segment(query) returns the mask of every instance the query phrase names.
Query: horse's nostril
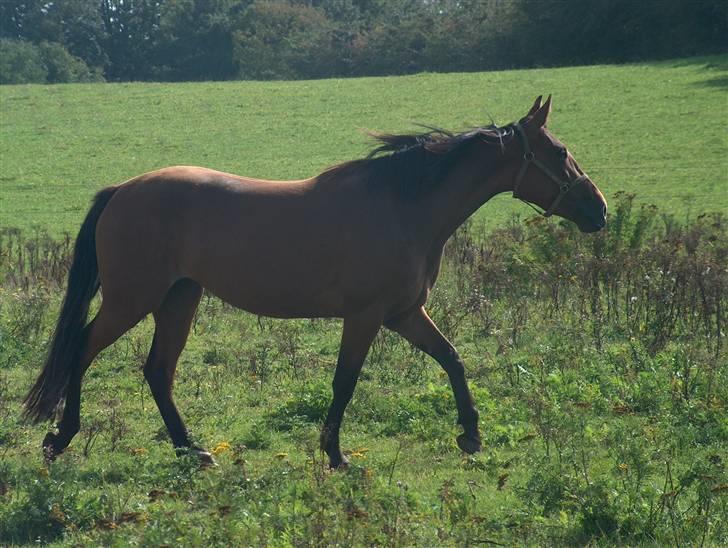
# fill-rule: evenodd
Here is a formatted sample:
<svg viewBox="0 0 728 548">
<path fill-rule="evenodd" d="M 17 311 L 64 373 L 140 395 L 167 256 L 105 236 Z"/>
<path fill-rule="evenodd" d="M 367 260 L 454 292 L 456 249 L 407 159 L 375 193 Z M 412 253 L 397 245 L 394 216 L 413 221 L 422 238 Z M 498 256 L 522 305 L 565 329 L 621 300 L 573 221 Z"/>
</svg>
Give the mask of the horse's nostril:
<svg viewBox="0 0 728 548">
<path fill-rule="evenodd" d="M 605 218 L 607 214 L 607 207 L 606 203 L 602 205 L 602 214 Z"/>
</svg>

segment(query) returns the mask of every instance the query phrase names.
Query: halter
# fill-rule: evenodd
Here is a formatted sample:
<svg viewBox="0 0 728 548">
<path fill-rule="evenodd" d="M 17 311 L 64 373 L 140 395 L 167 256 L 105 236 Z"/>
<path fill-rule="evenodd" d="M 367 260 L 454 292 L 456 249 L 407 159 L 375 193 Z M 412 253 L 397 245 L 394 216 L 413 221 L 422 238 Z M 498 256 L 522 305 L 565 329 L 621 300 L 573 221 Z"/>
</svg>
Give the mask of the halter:
<svg viewBox="0 0 728 548">
<path fill-rule="evenodd" d="M 588 176 L 585 174 L 573 179 L 563 179 L 555 174 L 544 164 L 537 159 L 531 150 L 525 132 L 520 124 L 515 124 L 515 128 L 524 149 L 523 159 L 523 163 L 516 177 L 513 192 L 513 197 L 522 201 L 531 207 L 540 214 L 546 217 L 550 217 L 556 208 L 569 191 L 582 182 L 588 180 Z M 533 164 L 543 172 L 559 186 L 560 192 L 551 205 L 545 211 L 541 211 L 534 205 L 520 197 L 517 194 L 518 189 L 531 163 Z"/>
</svg>

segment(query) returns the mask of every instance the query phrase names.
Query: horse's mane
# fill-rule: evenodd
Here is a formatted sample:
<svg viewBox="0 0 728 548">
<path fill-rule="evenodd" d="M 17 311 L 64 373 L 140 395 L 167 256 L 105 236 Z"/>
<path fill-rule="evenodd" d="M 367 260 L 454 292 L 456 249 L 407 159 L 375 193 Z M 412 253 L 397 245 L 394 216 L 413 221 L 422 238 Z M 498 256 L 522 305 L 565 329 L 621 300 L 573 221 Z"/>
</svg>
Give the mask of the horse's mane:
<svg viewBox="0 0 728 548">
<path fill-rule="evenodd" d="M 331 167 L 318 176 L 319 181 L 332 180 L 355 175 L 363 176 L 371 185 L 387 185 L 407 195 L 418 195 L 446 177 L 450 170 L 455 166 L 472 143 L 481 141 L 492 145 L 494 150 L 499 149 L 514 137 L 513 124 L 503 127 L 492 125 L 474 128 L 458 133 L 431 126 L 420 126 L 428 130 L 422 133 L 400 134 L 369 133 L 378 145 L 365 158 L 345 162 Z"/>
</svg>

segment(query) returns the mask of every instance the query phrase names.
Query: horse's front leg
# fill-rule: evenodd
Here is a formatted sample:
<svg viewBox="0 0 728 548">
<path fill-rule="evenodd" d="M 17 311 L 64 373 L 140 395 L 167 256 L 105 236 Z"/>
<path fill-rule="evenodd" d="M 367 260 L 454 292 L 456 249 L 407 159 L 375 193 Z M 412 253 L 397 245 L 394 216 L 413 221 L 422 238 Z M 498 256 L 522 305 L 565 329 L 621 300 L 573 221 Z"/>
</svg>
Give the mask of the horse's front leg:
<svg viewBox="0 0 728 548">
<path fill-rule="evenodd" d="M 381 325 L 381 315 L 370 313 L 353 317 L 345 318 L 341 343 L 333 384 L 333 399 L 321 432 L 321 449 L 327 453 L 331 468 L 337 468 L 347 466 L 348 462 L 341 452 L 339 441 L 339 430 L 345 409 L 351 399 L 364 361 L 371 345 Z"/>
<path fill-rule="evenodd" d="M 424 308 L 420 308 L 407 315 L 385 324 L 388 328 L 398 333 L 415 346 L 434 358 L 442 367 L 448 375 L 454 393 L 458 414 L 458 423 L 463 426 L 464 433 L 457 437 L 458 446 L 467 453 L 471 454 L 481 450 L 481 440 L 478 428 L 478 421 L 479 415 L 465 378 L 465 372 L 463 363 L 454 347 L 443 335 L 429 317 Z"/>
</svg>

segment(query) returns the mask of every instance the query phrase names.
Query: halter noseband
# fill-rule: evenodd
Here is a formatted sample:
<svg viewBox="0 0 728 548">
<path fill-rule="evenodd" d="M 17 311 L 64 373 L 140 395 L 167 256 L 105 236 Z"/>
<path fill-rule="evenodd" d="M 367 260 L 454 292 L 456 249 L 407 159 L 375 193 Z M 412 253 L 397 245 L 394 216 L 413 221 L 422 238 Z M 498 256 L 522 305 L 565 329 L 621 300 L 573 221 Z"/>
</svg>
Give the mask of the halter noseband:
<svg viewBox="0 0 728 548">
<path fill-rule="evenodd" d="M 555 174 L 544 164 L 537 159 L 531 150 L 524 130 L 520 124 L 516 124 L 514 127 L 524 150 L 523 159 L 523 163 L 516 177 L 513 192 L 513 197 L 522 201 L 531 207 L 540 214 L 546 217 L 550 217 L 556 208 L 569 191 L 582 182 L 588 180 L 588 176 L 584 174 L 574 179 L 563 179 Z M 560 192 L 551 205 L 545 211 L 541 211 L 535 206 L 517 195 L 518 189 L 531 163 L 534 164 L 559 186 Z"/>
</svg>

